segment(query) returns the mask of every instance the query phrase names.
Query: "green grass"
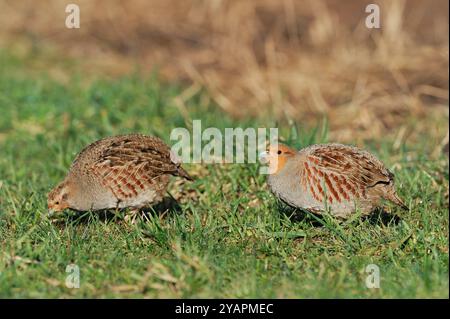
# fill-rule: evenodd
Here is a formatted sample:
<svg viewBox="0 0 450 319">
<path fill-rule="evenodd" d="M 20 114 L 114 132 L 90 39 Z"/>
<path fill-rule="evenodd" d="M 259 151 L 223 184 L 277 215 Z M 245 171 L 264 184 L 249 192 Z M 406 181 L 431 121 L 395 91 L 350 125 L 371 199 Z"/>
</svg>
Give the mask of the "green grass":
<svg viewBox="0 0 450 319">
<path fill-rule="evenodd" d="M 197 178 L 196 182 L 173 186 L 171 192 L 176 198 L 181 190 L 180 210 L 172 209 L 148 214 L 147 218 L 133 225 L 125 222 L 121 215 L 105 218 L 102 214 L 66 212 L 55 221 L 47 217 L 46 194 L 64 175 L 77 152 L 85 145 L 101 137 L 122 133 L 135 132 L 158 135 L 168 142 L 171 128 L 189 125 L 192 119 L 202 119 L 203 127 L 272 127 L 274 123 L 266 119 L 233 120 L 220 112 L 202 92 L 185 100 L 185 112 L 173 101 L 183 90 L 182 86 L 162 84 L 156 76 L 145 78 L 135 75 L 112 80 L 99 79 L 87 84 L 79 73 L 63 86 L 44 74 L 29 74 L 21 59 L 0 54 L 0 297 L 11 298 L 29 297 L 44 298 L 98 297 L 155 298 L 161 297 L 328 298 L 448 298 L 448 160 L 444 154 L 430 158 L 440 139 L 424 135 L 422 141 L 392 150 L 393 140 L 367 141 L 366 147 L 378 155 L 396 174 L 399 193 L 411 207 L 411 212 L 402 212 L 391 206 L 386 208 L 402 218 L 397 222 L 392 218 L 357 218 L 341 223 L 326 216 L 317 220 L 313 216 L 293 217 L 270 193 L 257 165 L 185 165 Z M 281 134 L 294 147 L 327 140 L 326 125 L 314 124 L 299 130 L 281 122 Z M 365 267 L 374 263 L 380 267 L 381 289 L 367 289 Z M 80 268 L 80 289 L 70 289 L 65 286 L 67 265 L 74 263 Z M 446 125 L 446 119 L 438 119 L 429 125 Z"/>
</svg>

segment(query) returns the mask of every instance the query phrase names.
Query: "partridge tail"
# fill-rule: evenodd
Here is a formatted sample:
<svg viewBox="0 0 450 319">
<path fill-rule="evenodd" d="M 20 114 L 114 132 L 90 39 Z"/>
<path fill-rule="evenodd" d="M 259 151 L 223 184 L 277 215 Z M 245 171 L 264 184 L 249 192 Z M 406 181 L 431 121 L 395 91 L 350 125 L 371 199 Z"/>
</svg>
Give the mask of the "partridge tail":
<svg viewBox="0 0 450 319">
<path fill-rule="evenodd" d="M 176 176 L 177 175 L 186 179 L 190 181 L 192 181 L 195 179 L 193 178 L 180 166 L 177 171 L 177 172 Z"/>
<path fill-rule="evenodd" d="M 395 191 L 394 191 L 385 195 L 385 199 L 386 199 L 399 206 L 403 209 L 405 210 L 409 210 L 408 206 L 405 204 L 403 200 L 399 197 Z"/>
</svg>

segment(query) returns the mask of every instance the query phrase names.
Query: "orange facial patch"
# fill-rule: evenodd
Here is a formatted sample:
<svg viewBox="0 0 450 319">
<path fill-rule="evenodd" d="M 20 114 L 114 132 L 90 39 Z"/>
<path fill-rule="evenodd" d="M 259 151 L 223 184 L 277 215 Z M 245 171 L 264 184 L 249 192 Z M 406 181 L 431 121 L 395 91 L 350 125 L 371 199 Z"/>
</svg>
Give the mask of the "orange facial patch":
<svg viewBox="0 0 450 319">
<path fill-rule="evenodd" d="M 270 171 L 272 174 L 276 174 L 283 169 L 286 163 L 287 159 L 283 156 L 278 156 L 270 159 Z"/>
<path fill-rule="evenodd" d="M 295 151 L 285 145 L 279 144 L 276 146 L 270 146 L 268 150 L 269 167 L 271 175 L 272 174 L 276 174 L 283 169 L 286 164 L 287 160 L 296 153 Z"/>
</svg>

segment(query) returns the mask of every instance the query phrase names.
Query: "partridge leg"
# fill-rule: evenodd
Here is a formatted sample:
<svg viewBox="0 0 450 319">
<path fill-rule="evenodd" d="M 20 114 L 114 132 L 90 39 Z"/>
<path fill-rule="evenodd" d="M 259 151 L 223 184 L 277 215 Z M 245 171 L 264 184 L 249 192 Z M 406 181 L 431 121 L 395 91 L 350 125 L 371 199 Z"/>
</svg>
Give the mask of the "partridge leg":
<svg viewBox="0 0 450 319">
<path fill-rule="evenodd" d="M 140 209 L 134 208 L 136 209 L 132 209 L 127 212 L 124 218 L 124 221 L 129 224 L 134 225 L 139 217 L 141 212 L 140 213 Z"/>
</svg>

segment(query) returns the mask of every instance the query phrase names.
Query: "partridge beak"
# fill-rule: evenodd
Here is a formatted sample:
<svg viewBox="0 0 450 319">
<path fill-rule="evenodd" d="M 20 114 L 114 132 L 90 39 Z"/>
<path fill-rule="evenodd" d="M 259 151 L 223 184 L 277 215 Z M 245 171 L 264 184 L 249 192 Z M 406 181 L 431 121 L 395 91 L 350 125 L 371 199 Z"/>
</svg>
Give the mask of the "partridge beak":
<svg viewBox="0 0 450 319">
<path fill-rule="evenodd" d="M 264 151 L 259 154 L 259 158 L 260 162 L 264 164 L 268 163 L 268 152 L 266 151 Z"/>
<path fill-rule="evenodd" d="M 55 210 L 51 209 L 48 209 L 48 217 L 52 217 L 55 213 Z"/>
</svg>

